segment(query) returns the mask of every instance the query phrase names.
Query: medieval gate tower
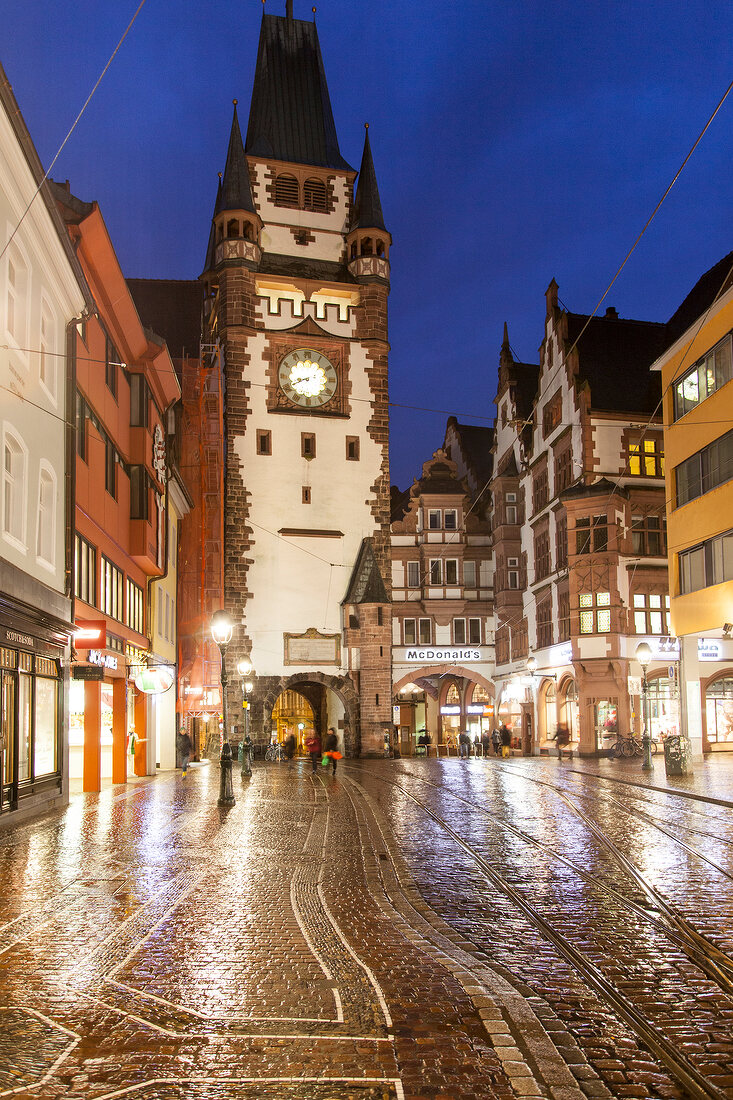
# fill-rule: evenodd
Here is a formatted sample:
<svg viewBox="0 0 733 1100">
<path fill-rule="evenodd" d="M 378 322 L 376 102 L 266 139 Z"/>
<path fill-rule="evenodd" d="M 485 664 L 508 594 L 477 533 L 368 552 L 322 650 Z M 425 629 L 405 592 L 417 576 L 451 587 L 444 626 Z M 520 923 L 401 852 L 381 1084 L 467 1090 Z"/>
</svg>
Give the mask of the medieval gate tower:
<svg viewBox="0 0 733 1100">
<path fill-rule="evenodd" d="M 315 23 L 294 18 L 290 0 L 284 16 L 263 15 L 246 139 L 243 143 L 235 104 L 225 169 L 217 195 L 204 273 L 206 339 L 219 347 L 224 377 L 225 532 L 224 559 L 225 607 L 236 625 L 228 654 L 230 715 L 242 714 L 241 686 L 233 671 L 241 657 L 248 657 L 254 666 L 251 727 L 255 740 L 269 740 L 274 708 L 283 692 L 296 692 L 308 701 L 319 733 L 332 725 L 343 731 L 347 753 L 380 754 L 391 719 L 387 311 L 390 235 L 385 228 L 367 131 L 355 195 L 356 173 L 340 155 Z"/>
</svg>

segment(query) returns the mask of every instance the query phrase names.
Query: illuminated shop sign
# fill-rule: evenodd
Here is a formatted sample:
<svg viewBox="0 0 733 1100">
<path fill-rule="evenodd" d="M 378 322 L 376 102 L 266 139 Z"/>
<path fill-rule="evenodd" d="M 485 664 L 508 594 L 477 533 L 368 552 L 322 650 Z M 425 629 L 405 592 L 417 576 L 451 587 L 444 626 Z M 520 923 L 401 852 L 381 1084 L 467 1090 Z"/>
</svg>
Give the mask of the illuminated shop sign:
<svg viewBox="0 0 733 1100">
<path fill-rule="evenodd" d="M 73 647 L 78 650 L 98 648 L 106 642 L 106 620 L 77 620 L 74 627 L 73 636 Z"/>
<path fill-rule="evenodd" d="M 494 709 L 493 706 L 486 704 L 475 704 L 471 703 L 466 706 L 466 713 L 469 714 L 486 716 L 493 714 Z"/>
<path fill-rule="evenodd" d="M 445 705 L 440 708 L 441 714 L 448 715 L 461 715 L 461 709 L 460 705 Z"/>
<path fill-rule="evenodd" d="M 135 678 L 134 682 L 137 689 L 146 694 L 160 694 L 170 689 L 174 682 L 175 676 L 174 668 L 167 666 L 161 665 L 159 666 L 152 666 L 141 670 Z"/>
<path fill-rule="evenodd" d="M 441 648 L 433 647 L 407 648 L 405 652 L 405 660 L 409 662 L 427 663 L 432 662 L 477 662 L 483 659 L 481 649 L 472 647 L 468 648 L 450 647 Z"/>
<path fill-rule="evenodd" d="M 90 650 L 88 654 L 88 659 L 90 663 L 112 670 L 117 670 L 118 666 L 118 660 L 116 656 L 106 654 L 98 650 Z"/>
<path fill-rule="evenodd" d="M 718 640 L 701 638 L 698 641 L 698 659 L 702 661 L 717 661 L 722 660 L 722 649 L 721 644 Z"/>
</svg>

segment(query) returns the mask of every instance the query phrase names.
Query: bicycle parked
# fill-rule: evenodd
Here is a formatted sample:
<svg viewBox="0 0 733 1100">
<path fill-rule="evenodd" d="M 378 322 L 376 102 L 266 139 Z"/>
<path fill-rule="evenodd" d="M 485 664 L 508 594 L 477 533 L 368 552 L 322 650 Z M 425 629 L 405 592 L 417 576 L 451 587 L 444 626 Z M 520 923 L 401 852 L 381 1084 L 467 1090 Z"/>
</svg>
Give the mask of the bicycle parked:
<svg viewBox="0 0 733 1100">
<path fill-rule="evenodd" d="M 285 758 L 284 749 L 280 743 L 271 743 L 265 753 L 265 760 L 272 762 L 280 762 Z"/>
<path fill-rule="evenodd" d="M 608 750 L 609 757 L 614 758 L 630 758 L 643 755 L 644 751 L 643 741 L 638 739 L 633 733 L 625 736 L 617 734 L 615 743 L 610 746 Z M 651 751 L 652 755 L 656 755 L 660 749 L 657 740 L 651 739 Z"/>
</svg>

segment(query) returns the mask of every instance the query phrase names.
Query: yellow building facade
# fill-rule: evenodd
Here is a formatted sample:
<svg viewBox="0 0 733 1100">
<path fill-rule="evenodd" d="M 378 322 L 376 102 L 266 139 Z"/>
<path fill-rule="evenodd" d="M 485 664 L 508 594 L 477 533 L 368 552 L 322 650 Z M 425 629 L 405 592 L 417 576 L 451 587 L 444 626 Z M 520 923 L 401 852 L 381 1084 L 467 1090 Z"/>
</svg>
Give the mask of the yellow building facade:
<svg viewBox="0 0 733 1100">
<path fill-rule="evenodd" d="M 733 517 L 733 252 L 703 276 L 668 323 L 672 342 L 651 368 L 662 374 L 665 449 L 671 627 L 680 642 L 679 680 L 682 729 L 690 737 L 693 753 L 733 751 L 733 639 Z"/>
</svg>

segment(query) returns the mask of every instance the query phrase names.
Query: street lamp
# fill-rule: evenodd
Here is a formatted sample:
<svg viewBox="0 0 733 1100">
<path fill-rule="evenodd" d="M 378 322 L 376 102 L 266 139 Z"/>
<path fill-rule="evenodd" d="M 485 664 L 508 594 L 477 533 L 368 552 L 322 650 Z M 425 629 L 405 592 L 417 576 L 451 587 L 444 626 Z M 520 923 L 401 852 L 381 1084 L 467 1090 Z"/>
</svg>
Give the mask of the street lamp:
<svg viewBox="0 0 733 1100">
<path fill-rule="evenodd" d="M 241 771 L 241 776 L 246 777 L 252 775 L 249 741 L 250 719 L 249 701 L 248 697 L 253 689 L 253 681 L 245 679 L 252 673 L 252 664 L 246 657 L 238 662 L 237 669 L 242 682 L 243 704 L 245 719 L 245 728 L 244 741 L 242 746 Z"/>
<path fill-rule="evenodd" d="M 218 801 L 218 805 L 231 805 L 235 803 L 232 784 L 232 758 L 228 735 L 228 716 L 227 689 L 228 679 L 225 656 L 227 647 L 232 638 L 233 630 L 233 624 L 231 618 L 225 610 L 219 610 L 213 613 L 211 624 L 211 631 L 213 639 L 220 651 L 221 657 L 221 665 L 220 678 L 222 699 L 223 741 L 220 760 L 220 789 Z"/>
<path fill-rule="evenodd" d="M 642 669 L 642 700 L 643 722 L 643 735 L 642 739 L 643 753 L 642 770 L 651 771 L 653 767 L 651 757 L 651 738 L 649 726 L 647 667 L 653 655 L 650 647 L 647 643 L 643 642 L 636 647 L 635 656 Z"/>
</svg>

